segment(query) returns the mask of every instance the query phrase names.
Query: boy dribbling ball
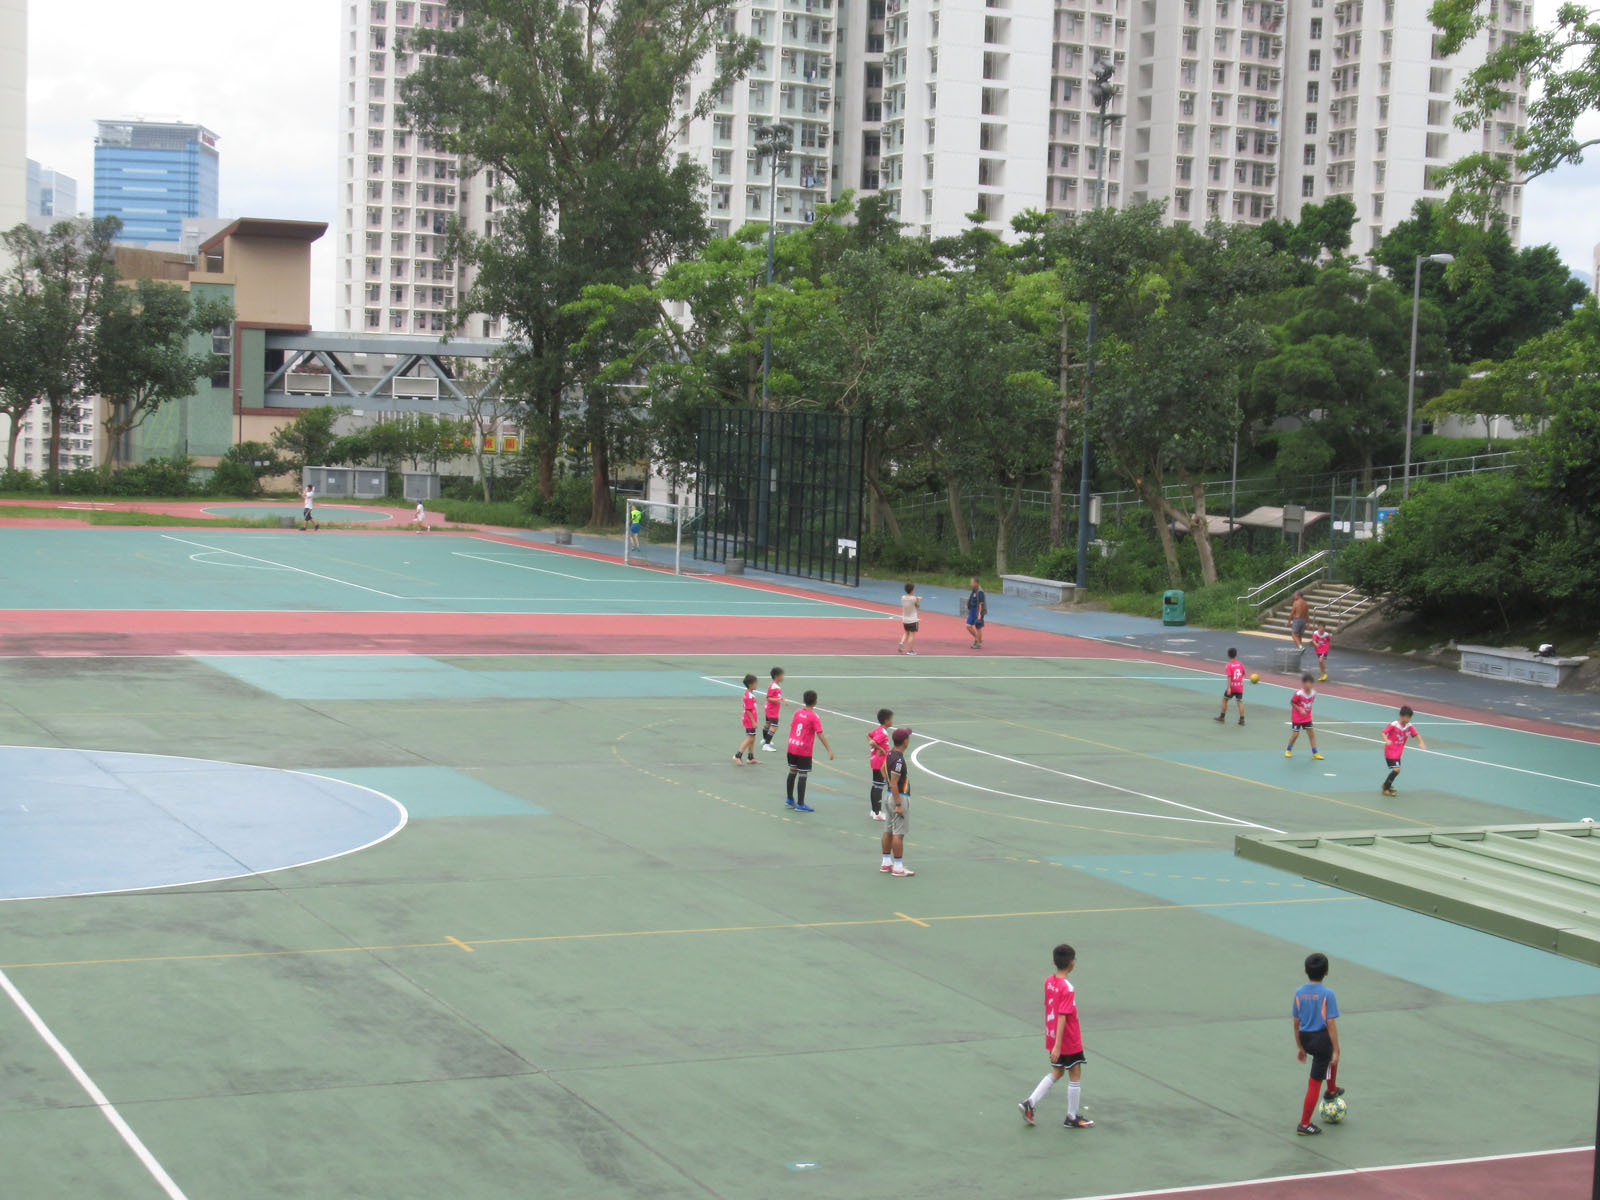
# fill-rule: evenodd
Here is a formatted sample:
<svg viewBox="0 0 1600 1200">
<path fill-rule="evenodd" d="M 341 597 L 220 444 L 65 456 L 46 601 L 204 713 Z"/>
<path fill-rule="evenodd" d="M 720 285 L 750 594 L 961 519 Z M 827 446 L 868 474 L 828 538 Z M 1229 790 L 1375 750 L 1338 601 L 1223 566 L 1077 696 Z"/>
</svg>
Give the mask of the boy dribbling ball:
<svg viewBox="0 0 1600 1200">
<path fill-rule="evenodd" d="M 1384 730 L 1385 746 L 1385 761 L 1390 770 L 1380 792 L 1387 797 L 1398 795 L 1393 785 L 1401 770 L 1401 761 L 1408 741 L 1415 738 L 1418 749 L 1427 750 L 1420 734 L 1411 723 L 1414 712 L 1410 706 L 1401 706 L 1397 720 L 1390 723 Z"/>
<path fill-rule="evenodd" d="M 1035 1124 L 1035 1108 L 1064 1074 L 1069 1077 L 1067 1116 L 1062 1125 L 1068 1128 L 1090 1128 L 1096 1123 L 1080 1114 L 1081 1088 L 1079 1083 L 1082 1067 L 1086 1061 L 1076 1005 L 1075 989 L 1068 978 L 1075 966 L 1075 949 L 1064 943 L 1054 948 L 1053 959 L 1056 971 L 1045 979 L 1046 1045 L 1051 1068 L 1027 1099 L 1017 1105 L 1028 1125 Z"/>
<path fill-rule="evenodd" d="M 1228 703 L 1230 699 L 1236 701 L 1238 714 L 1238 724 L 1242 726 L 1245 722 L 1243 698 L 1245 673 L 1236 648 L 1229 648 L 1225 671 L 1226 680 L 1223 694 L 1221 711 L 1215 719 L 1218 723 L 1226 723 Z"/>
<path fill-rule="evenodd" d="M 1311 1063 L 1308 1083 L 1297 1133 L 1302 1136 L 1319 1134 L 1321 1130 L 1312 1120 L 1324 1082 L 1326 1086 L 1325 1099 L 1332 1102 L 1344 1094 L 1344 1089 L 1337 1086 L 1337 1073 L 1340 1054 L 1337 1020 L 1340 1014 L 1334 992 L 1323 983 L 1330 969 L 1327 955 L 1317 952 L 1306 957 L 1304 968 L 1308 981 L 1297 989 L 1293 996 L 1292 1011 L 1297 1060 L 1303 1063 L 1309 1058 Z"/>
<path fill-rule="evenodd" d="M 1312 707 L 1316 698 L 1313 675 L 1304 672 L 1301 678 L 1301 687 L 1291 695 L 1291 735 L 1285 751 L 1285 758 L 1292 757 L 1292 748 L 1302 731 L 1307 735 L 1313 758 L 1321 761 L 1324 757 L 1318 749 L 1312 718 Z"/>
</svg>

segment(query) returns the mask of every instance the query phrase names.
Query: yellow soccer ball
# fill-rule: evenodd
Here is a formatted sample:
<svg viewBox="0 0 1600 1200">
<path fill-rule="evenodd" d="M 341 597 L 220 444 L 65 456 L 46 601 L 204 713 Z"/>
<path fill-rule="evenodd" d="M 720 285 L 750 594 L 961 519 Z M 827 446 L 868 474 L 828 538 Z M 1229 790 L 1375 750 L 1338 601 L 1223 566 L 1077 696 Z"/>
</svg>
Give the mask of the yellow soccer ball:
<svg viewBox="0 0 1600 1200">
<path fill-rule="evenodd" d="M 1260 676 L 1256 673 L 1252 673 L 1249 677 L 1250 682 L 1253 684 L 1260 682 Z"/>
</svg>

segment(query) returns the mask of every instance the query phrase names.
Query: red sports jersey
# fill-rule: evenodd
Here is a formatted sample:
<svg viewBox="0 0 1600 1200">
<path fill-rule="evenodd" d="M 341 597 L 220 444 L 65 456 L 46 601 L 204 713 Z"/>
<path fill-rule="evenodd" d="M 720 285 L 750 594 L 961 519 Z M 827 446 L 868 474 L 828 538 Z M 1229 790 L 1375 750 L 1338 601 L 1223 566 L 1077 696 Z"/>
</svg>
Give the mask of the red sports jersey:
<svg viewBox="0 0 1600 1200">
<path fill-rule="evenodd" d="M 1419 737 L 1418 731 L 1408 722 L 1403 724 L 1398 721 L 1389 723 L 1384 732 L 1386 741 L 1385 754 L 1388 759 L 1399 761 L 1402 756 L 1409 739 Z"/>
<path fill-rule="evenodd" d="M 756 723 L 757 701 L 756 694 L 751 689 L 746 689 L 743 698 L 743 722 L 746 729 L 754 729 Z"/>
<path fill-rule="evenodd" d="M 1312 706 L 1316 697 L 1314 690 L 1297 689 L 1291 696 L 1291 721 L 1295 724 L 1306 724 L 1312 722 Z"/>
<path fill-rule="evenodd" d="M 801 708 L 795 714 L 792 720 L 787 747 L 788 751 L 798 755 L 809 756 L 813 754 L 815 737 L 822 729 L 821 719 L 814 709 Z"/>
<path fill-rule="evenodd" d="M 1240 661 L 1235 659 L 1228 662 L 1225 669 L 1229 690 L 1234 691 L 1242 691 L 1245 677 L 1244 667 Z"/>
<path fill-rule="evenodd" d="M 1065 978 L 1053 974 L 1045 982 L 1046 1032 L 1046 1048 L 1052 1058 L 1067 1054 L 1081 1052 L 1083 1047 L 1073 984 Z M 1058 1046 L 1055 1041 L 1058 1017 L 1066 1016 L 1062 1039 Z"/>
<path fill-rule="evenodd" d="M 1317 632 L 1312 634 L 1312 645 L 1315 653 L 1319 656 L 1323 656 L 1327 654 L 1331 645 L 1331 635 L 1325 632 Z"/>
<path fill-rule="evenodd" d="M 782 690 L 781 685 L 777 682 L 772 682 L 768 688 L 766 694 L 765 716 L 769 719 L 776 720 L 780 713 Z"/>
<path fill-rule="evenodd" d="M 874 770 L 880 770 L 883 766 L 889 750 L 890 742 L 889 731 L 881 725 L 867 734 L 874 746 L 869 755 L 869 767 Z"/>
</svg>

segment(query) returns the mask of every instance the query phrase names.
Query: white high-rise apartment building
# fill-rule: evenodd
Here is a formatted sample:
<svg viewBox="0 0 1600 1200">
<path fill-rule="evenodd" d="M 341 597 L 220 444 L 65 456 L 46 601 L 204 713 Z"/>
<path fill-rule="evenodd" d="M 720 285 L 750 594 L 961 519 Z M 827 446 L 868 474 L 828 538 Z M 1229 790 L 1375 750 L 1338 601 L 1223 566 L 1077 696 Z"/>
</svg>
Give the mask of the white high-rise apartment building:
<svg viewBox="0 0 1600 1200">
<path fill-rule="evenodd" d="M 26 126 L 27 16 L 26 0 L 0 0 L 0 230 L 6 230 L 23 221 L 26 214 Z"/>
<path fill-rule="evenodd" d="M 396 49 L 399 37 L 415 27 L 441 27 L 450 19 L 445 4 L 431 0 L 358 0 L 342 5 L 341 33 L 340 162 L 336 244 L 336 324 L 340 331 L 422 335 L 457 333 L 472 336 L 498 336 L 497 324 L 476 316 L 466 328 L 449 329 L 445 321 L 467 285 L 457 265 L 444 255 L 446 222 L 457 215 L 473 230 L 489 230 L 495 219 L 494 181 L 490 175 L 472 176 L 453 153 L 449 155 L 396 121 L 399 83 L 416 65 L 417 54 Z"/>
</svg>

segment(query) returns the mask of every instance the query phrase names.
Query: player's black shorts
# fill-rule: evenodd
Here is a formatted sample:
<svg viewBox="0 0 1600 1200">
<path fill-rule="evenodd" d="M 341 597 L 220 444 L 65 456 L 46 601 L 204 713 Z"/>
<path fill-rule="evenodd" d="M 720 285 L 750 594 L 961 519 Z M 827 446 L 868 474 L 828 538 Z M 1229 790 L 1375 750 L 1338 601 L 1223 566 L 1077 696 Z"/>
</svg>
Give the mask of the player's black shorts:
<svg viewBox="0 0 1600 1200">
<path fill-rule="evenodd" d="M 800 755 L 793 752 L 787 752 L 787 759 L 790 767 L 800 771 L 811 771 L 813 763 L 813 755 Z"/>
<path fill-rule="evenodd" d="M 1301 722 L 1297 722 L 1291 721 L 1292 729 L 1296 731 L 1309 730 L 1313 728 L 1313 722 L 1309 721 Z"/>
<path fill-rule="evenodd" d="M 1326 1028 L 1310 1032 L 1300 1031 L 1298 1035 L 1300 1044 L 1311 1060 L 1310 1077 L 1319 1081 L 1326 1080 L 1330 1065 L 1333 1051 L 1332 1040 Z"/>
<path fill-rule="evenodd" d="M 303 510 L 303 519 L 310 522 L 313 518 L 313 513 L 311 509 L 307 508 Z"/>
<path fill-rule="evenodd" d="M 1244 693 L 1242 688 L 1235 690 L 1229 687 L 1225 687 L 1223 694 L 1224 699 L 1242 699 Z"/>
<path fill-rule="evenodd" d="M 753 736 L 756 731 L 755 726 L 751 725 L 742 725 L 742 732 L 747 736 Z"/>
<path fill-rule="evenodd" d="M 912 633 L 918 632 L 919 622 L 915 621 L 910 622 L 903 622 L 903 628 L 905 632 Z"/>
<path fill-rule="evenodd" d="M 1390 757 L 1385 754 L 1385 761 L 1387 766 L 1393 770 L 1400 770 L 1402 759 L 1398 757 Z"/>
<path fill-rule="evenodd" d="M 1085 1052 L 1081 1051 L 1069 1052 L 1051 1060 L 1051 1066 L 1055 1068 L 1067 1069 L 1084 1064 L 1087 1060 Z"/>
<path fill-rule="evenodd" d="M 882 768 L 872 768 L 872 777 L 874 784 L 881 785 L 885 783 L 885 779 Z"/>
<path fill-rule="evenodd" d="M 768 727 L 776 727 L 779 719 L 778 715 L 768 715 L 763 718 L 765 723 Z"/>
</svg>

